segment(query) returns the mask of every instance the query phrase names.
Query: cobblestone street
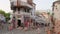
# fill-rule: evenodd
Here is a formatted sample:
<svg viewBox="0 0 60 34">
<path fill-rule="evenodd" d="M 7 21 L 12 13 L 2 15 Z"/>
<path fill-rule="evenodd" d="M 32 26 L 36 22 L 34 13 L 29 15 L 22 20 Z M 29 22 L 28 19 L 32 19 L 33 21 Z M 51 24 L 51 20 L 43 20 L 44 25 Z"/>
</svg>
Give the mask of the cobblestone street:
<svg viewBox="0 0 60 34">
<path fill-rule="evenodd" d="M 13 31 L 8 31 L 7 24 L 5 24 L 3 30 L 0 30 L 0 34 L 38 34 L 37 31 L 38 30 L 33 30 L 25 31 L 17 29 L 11 30 Z M 40 28 L 41 31 L 40 32 L 41 34 L 46 34 L 46 32 L 44 30 L 44 28 Z M 44 33 L 43 33 L 43 32 L 44 32 Z"/>
</svg>

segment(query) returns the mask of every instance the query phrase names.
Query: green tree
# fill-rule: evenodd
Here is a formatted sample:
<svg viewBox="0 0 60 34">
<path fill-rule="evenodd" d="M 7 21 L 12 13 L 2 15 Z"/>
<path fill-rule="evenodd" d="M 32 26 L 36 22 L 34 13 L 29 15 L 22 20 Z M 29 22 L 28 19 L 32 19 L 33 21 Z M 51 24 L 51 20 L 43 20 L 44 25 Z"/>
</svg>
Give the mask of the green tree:
<svg viewBox="0 0 60 34">
<path fill-rule="evenodd" d="M 0 9 L 0 14 L 3 14 L 5 17 L 7 22 L 10 18 L 10 13 L 5 13 L 5 11 L 1 10 Z"/>
<path fill-rule="evenodd" d="M 5 17 L 5 11 L 1 10 L 0 9 L 0 14 L 3 14 Z"/>
<path fill-rule="evenodd" d="M 10 13 L 5 13 L 6 19 L 7 22 L 10 18 Z"/>
</svg>

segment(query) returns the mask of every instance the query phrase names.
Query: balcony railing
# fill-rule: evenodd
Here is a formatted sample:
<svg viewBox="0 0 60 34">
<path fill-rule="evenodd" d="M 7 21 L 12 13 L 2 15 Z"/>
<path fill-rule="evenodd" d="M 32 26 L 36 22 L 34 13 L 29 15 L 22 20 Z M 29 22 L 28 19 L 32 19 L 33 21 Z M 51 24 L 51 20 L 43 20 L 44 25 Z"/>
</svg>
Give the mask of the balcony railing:
<svg viewBox="0 0 60 34">
<path fill-rule="evenodd" d="M 30 16 L 31 14 L 32 13 L 23 12 L 17 13 L 19 12 L 16 12 L 12 14 L 19 15 L 26 15 Z"/>
</svg>

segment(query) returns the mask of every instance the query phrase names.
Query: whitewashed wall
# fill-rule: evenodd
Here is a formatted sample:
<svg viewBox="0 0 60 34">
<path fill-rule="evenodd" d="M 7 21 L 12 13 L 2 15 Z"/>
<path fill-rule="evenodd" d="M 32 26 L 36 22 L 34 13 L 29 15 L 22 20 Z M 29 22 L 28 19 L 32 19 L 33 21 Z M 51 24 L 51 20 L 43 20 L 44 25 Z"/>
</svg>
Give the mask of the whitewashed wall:
<svg viewBox="0 0 60 34">
<path fill-rule="evenodd" d="M 60 4 L 56 4 L 54 8 L 54 16 L 55 18 L 60 19 Z M 56 9 L 56 8 L 58 8 Z M 57 7 L 56 6 L 57 6 Z"/>
<path fill-rule="evenodd" d="M 23 2 L 27 2 L 27 0 L 20 0 Z"/>
<path fill-rule="evenodd" d="M 54 18 L 56 19 L 55 22 L 55 27 L 54 25 L 56 34 L 59 32 L 60 32 L 60 4 L 58 4 L 56 3 L 54 7 L 54 12 L 53 10 L 54 14 Z"/>
</svg>

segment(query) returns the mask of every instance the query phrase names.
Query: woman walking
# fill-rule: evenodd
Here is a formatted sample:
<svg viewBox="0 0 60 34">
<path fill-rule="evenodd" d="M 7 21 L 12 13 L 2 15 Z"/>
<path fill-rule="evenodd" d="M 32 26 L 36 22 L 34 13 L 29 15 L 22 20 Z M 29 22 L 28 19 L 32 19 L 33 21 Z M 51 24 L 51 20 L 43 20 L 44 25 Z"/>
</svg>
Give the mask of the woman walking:
<svg viewBox="0 0 60 34">
<path fill-rule="evenodd" d="M 24 24 L 25 26 L 24 30 L 26 30 L 24 31 L 28 30 L 29 25 L 29 21 L 26 20 Z"/>
</svg>

